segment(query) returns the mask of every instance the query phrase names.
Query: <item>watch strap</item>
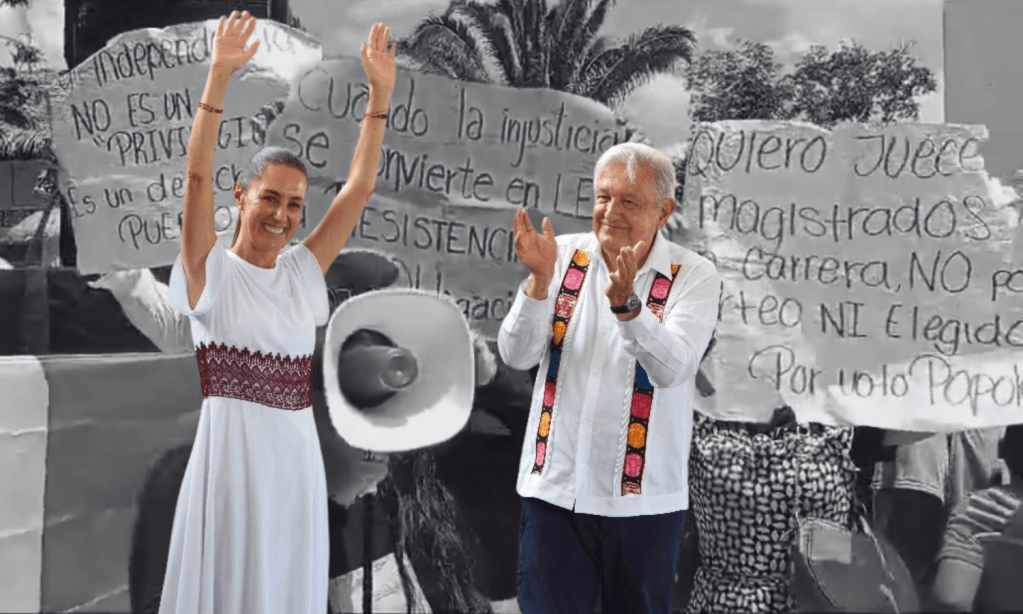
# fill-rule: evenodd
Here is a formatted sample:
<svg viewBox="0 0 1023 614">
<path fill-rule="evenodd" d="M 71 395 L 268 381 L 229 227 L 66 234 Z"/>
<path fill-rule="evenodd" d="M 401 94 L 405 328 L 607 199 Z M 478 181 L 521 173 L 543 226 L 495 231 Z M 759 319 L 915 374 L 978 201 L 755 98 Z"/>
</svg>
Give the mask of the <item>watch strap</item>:
<svg viewBox="0 0 1023 614">
<path fill-rule="evenodd" d="M 611 311 L 616 314 L 621 314 L 630 313 L 642 307 L 642 302 L 639 300 L 637 295 L 634 294 L 629 296 L 623 304 L 616 307 L 611 305 Z M 630 308 L 630 303 L 636 306 Z"/>
</svg>

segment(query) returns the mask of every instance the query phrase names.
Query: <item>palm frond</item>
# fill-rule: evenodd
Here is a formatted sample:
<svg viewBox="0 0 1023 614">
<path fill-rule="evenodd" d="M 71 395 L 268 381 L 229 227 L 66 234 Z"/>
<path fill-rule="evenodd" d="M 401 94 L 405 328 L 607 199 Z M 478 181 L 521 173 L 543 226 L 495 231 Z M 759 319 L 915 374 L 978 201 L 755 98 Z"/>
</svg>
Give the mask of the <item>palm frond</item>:
<svg viewBox="0 0 1023 614">
<path fill-rule="evenodd" d="M 0 160 L 19 160 L 54 159 L 52 152 L 50 140 L 42 133 L 28 132 L 6 133 L 0 137 Z"/>
<path fill-rule="evenodd" d="M 551 84 L 554 89 L 565 90 L 571 81 L 577 59 L 572 54 L 572 42 L 578 29 L 583 27 L 592 4 L 592 0 L 562 0 L 555 9 L 556 14 L 553 20 L 554 30 L 551 34 L 550 43 L 550 61 Z"/>
<path fill-rule="evenodd" d="M 603 24 L 608 12 L 617 0 L 598 0 L 597 4 L 584 23 L 575 29 L 575 33 L 570 44 L 572 64 L 569 79 L 573 81 L 578 77 L 582 65 L 582 61 L 586 56 L 588 49 L 598 40 L 598 33 Z"/>
<path fill-rule="evenodd" d="M 546 0 L 523 0 L 524 49 L 525 55 L 525 87 L 547 87 L 549 83 L 548 68 L 551 48 L 546 45 L 546 36 L 544 30 L 547 7 Z"/>
<path fill-rule="evenodd" d="M 449 9 L 449 13 L 454 17 L 460 17 L 469 21 L 470 28 L 476 29 L 478 34 L 477 38 L 481 47 L 482 58 L 490 59 L 501 73 L 501 81 L 509 86 L 519 82 L 522 74 L 521 55 L 515 41 L 513 26 L 507 16 L 492 5 L 485 5 L 472 0 L 454 0 Z"/>
<path fill-rule="evenodd" d="M 649 82 L 653 77 L 662 74 L 680 74 L 683 64 L 691 61 L 696 42 L 695 35 L 688 28 L 672 25 L 651 26 L 628 37 L 625 41 L 604 50 L 594 59 L 572 87 L 574 93 L 586 96 L 615 108 L 631 95 L 635 90 Z"/>
<path fill-rule="evenodd" d="M 465 81 L 486 82 L 490 80 L 482 59 L 482 50 L 478 39 L 464 22 L 447 14 L 439 16 L 428 16 L 418 25 L 414 31 L 400 46 L 404 55 L 413 57 L 422 63 L 424 68 L 438 70 L 452 78 Z"/>
<path fill-rule="evenodd" d="M 505 15 L 509 21 L 514 38 L 515 43 L 519 49 L 524 50 L 526 45 L 525 38 L 525 30 L 523 4 L 524 0 L 498 0 L 494 6 L 495 10 Z"/>
<path fill-rule="evenodd" d="M 607 51 L 616 47 L 618 43 L 615 38 L 607 35 L 603 35 L 595 38 L 592 43 L 582 56 L 577 73 L 570 83 L 573 83 L 578 80 L 580 75 L 587 74 L 602 55 Z"/>
</svg>

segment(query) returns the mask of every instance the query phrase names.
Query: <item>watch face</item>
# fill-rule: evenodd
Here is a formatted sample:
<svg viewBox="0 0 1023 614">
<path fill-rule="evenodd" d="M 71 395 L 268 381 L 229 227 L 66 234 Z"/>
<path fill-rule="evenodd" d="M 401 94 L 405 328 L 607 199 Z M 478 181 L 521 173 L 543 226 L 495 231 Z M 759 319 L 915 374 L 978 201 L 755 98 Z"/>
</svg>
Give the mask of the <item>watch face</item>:
<svg viewBox="0 0 1023 614">
<path fill-rule="evenodd" d="M 629 311 L 634 311 L 640 308 L 641 304 L 640 300 L 636 295 L 632 295 L 626 300 L 626 305 Z"/>
</svg>

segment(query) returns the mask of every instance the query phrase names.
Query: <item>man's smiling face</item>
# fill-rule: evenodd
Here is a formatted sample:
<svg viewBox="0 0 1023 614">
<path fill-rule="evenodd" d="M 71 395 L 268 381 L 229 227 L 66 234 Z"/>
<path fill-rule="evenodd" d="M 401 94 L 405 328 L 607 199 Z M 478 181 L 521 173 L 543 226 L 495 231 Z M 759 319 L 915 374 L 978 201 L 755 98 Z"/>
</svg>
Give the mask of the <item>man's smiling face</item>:
<svg viewBox="0 0 1023 614">
<path fill-rule="evenodd" d="M 635 245 L 641 241 L 646 241 L 649 248 L 656 233 L 664 224 L 671 212 L 657 199 L 654 170 L 643 164 L 636 165 L 634 180 L 630 179 L 626 164 L 614 161 L 604 166 L 599 175 L 595 178 L 594 191 L 593 229 L 599 241 L 606 261 L 613 262 L 623 247 Z"/>
</svg>

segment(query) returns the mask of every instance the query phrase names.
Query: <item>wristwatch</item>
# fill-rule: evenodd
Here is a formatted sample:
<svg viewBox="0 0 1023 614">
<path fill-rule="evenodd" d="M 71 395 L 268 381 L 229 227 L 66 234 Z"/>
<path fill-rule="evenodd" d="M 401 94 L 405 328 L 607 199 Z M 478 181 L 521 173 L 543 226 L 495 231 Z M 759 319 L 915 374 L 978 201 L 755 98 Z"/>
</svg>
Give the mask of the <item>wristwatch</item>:
<svg viewBox="0 0 1023 614">
<path fill-rule="evenodd" d="M 619 314 L 623 314 L 635 312 L 641 308 L 642 304 L 639 298 L 636 294 L 633 294 L 628 297 L 623 305 L 617 307 L 611 306 L 612 313 Z"/>
</svg>

